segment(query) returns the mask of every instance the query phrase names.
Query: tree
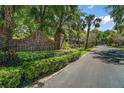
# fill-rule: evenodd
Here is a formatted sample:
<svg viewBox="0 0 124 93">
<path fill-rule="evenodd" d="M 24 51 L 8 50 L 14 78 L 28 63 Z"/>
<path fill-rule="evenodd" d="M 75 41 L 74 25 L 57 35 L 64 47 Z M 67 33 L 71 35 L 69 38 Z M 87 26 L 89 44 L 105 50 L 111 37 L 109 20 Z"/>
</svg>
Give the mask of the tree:
<svg viewBox="0 0 124 93">
<path fill-rule="evenodd" d="M 48 6 L 44 5 L 42 6 L 38 5 L 40 6 L 12 6 L 8 14 L 8 9 L 6 11 L 6 8 L 0 8 L 1 12 L 0 15 L 5 20 L 1 21 L 0 21 L 0 24 L 5 23 L 4 25 L 6 26 L 6 31 L 9 32 L 8 37 L 7 44 L 8 48 L 10 48 L 10 44 L 9 46 L 8 42 L 10 42 L 12 43 L 12 40 L 11 40 L 13 37 L 17 39 L 26 38 L 24 37 L 28 36 L 34 31 L 38 30 L 43 31 L 48 34 L 51 35 L 52 39 L 54 38 L 55 44 L 57 49 L 59 49 L 63 48 L 64 43 L 67 38 L 71 38 L 71 36 L 77 41 L 74 42 L 79 48 L 82 41 L 81 35 L 79 34 L 82 34 L 84 39 L 84 36 L 87 36 L 86 41 L 85 48 L 88 47 L 88 43 L 89 33 L 92 27 L 95 29 L 101 25 L 99 24 L 101 20 L 93 15 L 87 15 L 84 19 L 80 19 L 86 15 L 80 11 L 77 6 L 69 6 L 71 5 L 65 6 L 67 5 L 61 6 Z M 87 26 L 87 33 L 86 35 L 84 30 Z M 2 18 L 0 18 L 0 20 L 2 20 Z M 8 22 L 8 18 L 10 19 Z M 3 12 L 7 11 L 6 13 Z M 72 39 L 67 39 L 70 40 Z M 9 5 L 8 7 L 10 7 Z M 71 34 L 75 34 L 73 35 Z"/>
<path fill-rule="evenodd" d="M 113 39 L 116 46 L 122 46 L 124 43 L 124 36 L 123 36 L 119 33 L 117 33 L 115 34 Z"/>
<path fill-rule="evenodd" d="M 74 14 L 73 17 L 72 21 L 71 19 L 70 22 L 73 30 L 75 30 L 77 35 L 76 34 L 77 40 L 77 41 L 73 42 L 79 45 L 77 46 L 80 47 L 81 39 L 81 35 L 83 32 L 86 26 L 86 25 L 80 17 L 86 15 L 83 13 L 78 9 L 77 9 Z"/>
<path fill-rule="evenodd" d="M 117 45 L 118 43 L 118 46 L 123 44 L 123 40 L 121 39 L 123 39 L 123 35 L 124 23 L 124 6 L 122 5 L 110 5 L 108 6 L 107 7 L 108 11 L 109 10 L 110 15 L 113 19 L 115 23 L 114 28 L 117 32 L 115 34 L 114 41 Z"/>
<path fill-rule="evenodd" d="M 92 32 L 93 33 L 95 37 L 94 38 L 94 45 L 98 45 L 96 44 L 101 43 L 102 35 L 101 36 L 102 32 L 97 29 L 93 29 Z M 92 37 L 92 39 L 93 39 L 93 38 Z"/>
<path fill-rule="evenodd" d="M 68 24 L 68 20 L 72 20 L 73 14 L 74 16 L 76 9 L 77 11 L 77 6 L 71 6 L 67 5 L 69 6 L 64 5 L 62 6 L 51 6 L 51 11 L 53 12 L 51 12 L 53 15 L 54 25 L 55 23 L 54 27 L 55 25 L 55 30 L 54 39 L 56 43 L 56 48 L 58 49 L 63 48 L 64 39 L 65 37 L 64 32 L 65 34 L 65 28 L 64 30 L 65 27 L 64 26 Z"/>
<path fill-rule="evenodd" d="M 37 22 L 36 21 L 36 20 L 33 15 L 35 14 L 31 15 L 32 6 L 26 6 L 22 5 L 24 6 L 15 6 L 16 8 L 14 15 L 15 21 L 15 27 L 13 31 L 13 38 L 16 39 L 21 39 L 27 37 L 32 34 L 32 32 L 36 31 L 37 30 L 39 26 Z"/>
<path fill-rule="evenodd" d="M 114 26 L 115 30 L 117 30 L 120 34 L 122 31 L 123 28 L 124 30 L 124 6 L 122 5 L 110 5 L 106 8 L 109 10 L 111 16 L 114 20 L 115 24 L 115 28 Z"/>
<path fill-rule="evenodd" d="M 29 7 L 31 8 L 29 16 L 32 16 L 35 20 L 38 24 L 39 23 L 38 31 L 39 30 L 44 31 L 44 29 L 47 25 L 48 27 L 48 19 L 50 18 L 51 14 L 49 11 L 50 10 L 49 7 L 51 6 L 43 5 L 39 5 L 37 6 L 33 6 Z"/>
<path fill-rule="evenodd" d="M 103 40 L 102 41 L 106 44 L 110 46 L 114 43 L 115 32 L 112 30 L 105 30 L 103 33 Z"/>
<path fill-rule="evenodd" d="M 90 31 L 92 26 L 94 26 L 96 28 L 100 26 L 101 19 L 99 18 L 95 18 L 95 15 L 87 15 L 84 19 L 84 21 L 87 27 L 87 33 L 86 38 L 85 49 L 89 48 L 88 47 L 88 45 L 89 33 Z"/>
<path fill-rule="evenodd" d="M 117 23 L 114 25 L 114 29 L 117 30 L 118 33 L 122 33 L 122 31 L 124 28 L 124 26 L 122 25 L 123 24 Z"/>
<path fill-rule="evenodd" d="M 0 28 L 3 28 L 4 22 L 4 7 L 2 6 L 0 6 Z"/>
<path fill-rule="evenodd" d="M 8 51 L 9 54 L 12 54 L 10 53 L 12 49 L 11 45 L 12 43 L 12 33 L 14 26 L 14 6 L 10 5 L 5 5 L 4 8 L 4 21 L 5 19 L 4 26 L 5 30 L 7 33 L 6 48 L 5 46 L 6 49 L 4 50 Z"/>
</svg>

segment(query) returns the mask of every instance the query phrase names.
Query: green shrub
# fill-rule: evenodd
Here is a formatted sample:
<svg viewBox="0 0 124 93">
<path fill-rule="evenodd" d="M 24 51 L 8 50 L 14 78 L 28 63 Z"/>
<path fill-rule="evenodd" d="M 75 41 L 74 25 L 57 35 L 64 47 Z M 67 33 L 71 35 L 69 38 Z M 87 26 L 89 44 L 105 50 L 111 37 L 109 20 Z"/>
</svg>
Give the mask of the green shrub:
<svg viewBox="0 0 124 93">
<path fill-rule="evenodd" d="M 54 57 L 46 59 L 40 60 L 33 62 L 35 61 L 29 62 L 24 62 L 23 67 L 24 76 L 30 80 L 31 80 L 38 77 L 38 76 L 43 74 L 45 73 L 49 73 L 54 72 L 62 68 L 68 64 L 68 63 L 77 59 L 78 59 L 81 53 L 78 51 L 79 52 L 75 52 L 65 55 L 64 55 L 60 57 Z"/>
<path fill-rule="evenodd" d="M 40 59 L 44 57 L 41 57 L 40 55 L 44 53 L 38 52 L 40 53 L 36 52 L 35 51 L 32 55 L 32 52 L 25 53 L 24 51 L 21 55 L 20 53 L 20 56 L 25 58 L 27 55 L 27 59 L 24 60 L 29 60 L 31 56 L 32 57 L 34 58 L 32 60 L 34 61 L 27 62 L 29 61 L 22 62 L 24 63 L 19 67 L 12 67 L 6 68 L 1 67 L 0 70 L 0 87 L 19 87 L 19 86 L 31 83 L 32 81 L 33 80 L 45 74 L 52 73 L 56 71 L 57 71 L 65 66 L 71 62 L 72 62 L 78 59 L 84 50 L 79 49 L 73 50 L 65 50 L 67 51 L 59 50 L 55 51 L 45 52 L 44 56 L 49 53 L 53 53 L 53 55 L 60 55 L 62 56 L 58 56 L 50 57 L 46 59 Z M 34 59 L 37 58 L 36 55 L 37 55 L 40 56 L 38 60 L 33 60 Z M 88 51 L 90 50 L 85 50 Z M 35 57 L 34 57 L 32 56 L 36 56 Z"/>
<path fill-rule="evenodd" d="M 37 61 L 33 61 L 29 62 L 27 61 L 22 63 L 24 64 L 20 67 L 2 67 L 0 69 L 0 87 L 17 87 L 20 83 L 20 82 L 22 83 L 26 81 L 22 81 L 26 78 L 30 80 L 32 80 L 40 75 L 43 75 L 44 73 L 53 72 L 56 70 L 57 70 L 63 67 L 62 63 L 60 63 L 61 61 L 65 62 L 63 61 L 68 62 L 64 60 L 67 60 L 60 57 L 62 56 L 58 57 L 53 57 L 46 59 L 40 59 L 41 58 L 43 58 L 45 56 L 62 55 L 67 54 L 65 55 L 69 54 L 68 55 L 73 51 L 75 50 L 55 50 L 57 51 L 44 52 L 44 54 L 42 57 L 43 52 L 41 53 L 42 52 L 37 52 L 31 53 L 33 52 L 27 52 L 29 53 L 24 52 L 22 54 L 24 53 L 24 55 L 20 57 L 26 58 L 28 58 L 24 60 L 31 59 L 33 60 L 33 58 L 29 58 L 32 57 L 34 57 L 34 59 L 37 58 L 39 56 L 39 60 L 38 58 Z M 7 65 L 9 65 L 9 63 L 12 63 L 8 61 L 10 60 L 8 60 Z M 22 71 L 19 69 L 22 68 Z M 16 63 L 14 63 L 15 65 L 16 66 Z M 46 54 L 50 53 L 49 54 L 49 55 Z"/>
<path fill-rule="evenodd" d="M 34 79 L 32 78 L 37 77 L 42 73 L 44 73 L 48 71 L 49 70 L 49 66 L 48 62 L 44 62 L 36 61 L 37 62 L 32 62 L 28 63 L 30 62 L 25 62 L 23 66 L 24 77 L 25 76 L 29 78 L 30 79 Z"/>
<path fill-rule="evenodd" d="M 30 61 L 39 60 L 51 57 L 64 55 L 65 54 L 70 53 L 76 50 L 72 49 L 69 49 L 71 50 L 57 50 L 45 51 L 41 51 L 27 52 L 17 52 L 18 57 L 22 60 L 25 61 Z"/>
<path fill-rule="evenodd" d="M 14 68 L 10 67 L 12 68 L 0 68 L 0 88 L 4 87 L 2 88 L 6 87 L 4 88 L 11 88 L 9 87 L 13 88 L 16 87 L 20 84 L 21 76 L 21 72 L 20 68 Z"/>
<path fill-rule="evenodd" d="M 4 56 L 5 55 L 5 51 L 4 53 L 1 49 L 0 52 L 0 57 Z"/>
</svg>

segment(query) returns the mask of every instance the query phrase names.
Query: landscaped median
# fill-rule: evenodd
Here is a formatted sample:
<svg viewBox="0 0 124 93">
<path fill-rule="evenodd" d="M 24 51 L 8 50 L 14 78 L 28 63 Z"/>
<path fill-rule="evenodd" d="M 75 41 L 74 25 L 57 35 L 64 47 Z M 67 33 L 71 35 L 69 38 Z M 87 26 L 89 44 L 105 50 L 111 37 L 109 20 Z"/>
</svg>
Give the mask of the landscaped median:
<svg viewBox="0 0 124 93">
<path fill-rule="evenodd" d="M 84 50 L 80 49 L 76 49 L 76 50 L 66 53 L 61 54 L 61 56 L 55 56 L 49 57 L 42 59 L 39 58 L 38 60 L 34 60 L 27 62 L 29 61 L 22 62 L 24 63 L 20 66 L 16 67 L 1 67 L 0 70 L 0 87 L 21 87 L 32 82 L 40 76 L 42 76 L 46 74 L 53 73 L 61 69 L 71 62 L 72 62 L 78 59 L 82 54 L 83 53 L 85 53 L 91 50 L 91 49 Z"/>
</svg>

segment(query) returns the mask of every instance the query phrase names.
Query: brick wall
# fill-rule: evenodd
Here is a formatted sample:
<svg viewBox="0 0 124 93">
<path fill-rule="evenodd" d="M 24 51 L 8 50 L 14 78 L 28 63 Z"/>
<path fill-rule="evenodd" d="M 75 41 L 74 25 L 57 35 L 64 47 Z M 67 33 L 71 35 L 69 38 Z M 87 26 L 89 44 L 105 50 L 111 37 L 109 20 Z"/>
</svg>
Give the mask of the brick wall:
<svg viewBox="0 0 124 93">
<path fill-rule="evenodd" d="M 55 49 L 55 42 L 49 39 L 44 33 L 40 31 L 35 31 L 37 32 L 32 33 L 32 35 L 26 38 L 22 39 L 13 39 L 12 41 L 13 43 L 11 45 L 12 49 L 16 50 L 17 51 L 26 51 L 41 50 L 48 50 Z M 2 33 L 0 33 L 0 48 L 4 47 L 3 46 L 4 40 L 5 42 L 5 36 L 7 36 Z"/>
</svg>

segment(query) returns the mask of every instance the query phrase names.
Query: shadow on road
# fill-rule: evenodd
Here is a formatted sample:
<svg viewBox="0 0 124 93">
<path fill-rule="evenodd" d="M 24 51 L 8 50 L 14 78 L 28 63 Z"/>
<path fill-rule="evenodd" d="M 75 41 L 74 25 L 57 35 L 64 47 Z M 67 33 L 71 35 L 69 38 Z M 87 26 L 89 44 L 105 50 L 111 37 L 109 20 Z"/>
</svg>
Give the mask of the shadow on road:
<svg viewBox="0 0 124 93">
<path fill-rule="evenodd" d="M 102 62 L 108 63 L 112 63 L 118 65 L 124 65 L 124 51 L 113 49 L 109 50 L 103 51 L 95 51 L 95 50 L 91 52 L 94 54 L 93 58 L 98 58 L 102 60 Z"/>
</svg>

